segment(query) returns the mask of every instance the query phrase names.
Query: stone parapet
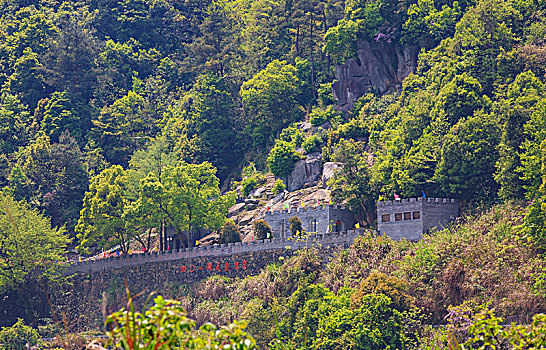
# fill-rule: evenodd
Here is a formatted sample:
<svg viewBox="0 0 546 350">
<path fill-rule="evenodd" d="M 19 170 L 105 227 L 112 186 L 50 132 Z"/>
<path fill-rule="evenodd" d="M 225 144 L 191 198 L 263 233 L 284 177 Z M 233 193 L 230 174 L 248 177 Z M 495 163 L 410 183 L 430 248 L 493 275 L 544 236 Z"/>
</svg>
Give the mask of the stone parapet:
<svg viewBox="0 0 546 350">
<path fill-rule="evenodd" d="M 255 253 L 265 251 L 288 249 L 296 250 L 316 246 L 347 246 L 353 243 L 356 238 L 364 232 L 363 228 L 344 232 L 327 234 L 318 234 L 310 235 L 306 241 L 283 238 L 277 238 L 248 242 L 230 243 L 226 244 L 202 247 L 195 247 L 173 251 L 147 253 L 116 257 L 92 261 L 80 262 L 76 262 L 66 269 L 65 274 L 70 275 L 77 273 L 89 273 L 107 270 L 123 268 L 153 263 L 208 257 L 225 257 L 238 254 Z"/>
</svg>

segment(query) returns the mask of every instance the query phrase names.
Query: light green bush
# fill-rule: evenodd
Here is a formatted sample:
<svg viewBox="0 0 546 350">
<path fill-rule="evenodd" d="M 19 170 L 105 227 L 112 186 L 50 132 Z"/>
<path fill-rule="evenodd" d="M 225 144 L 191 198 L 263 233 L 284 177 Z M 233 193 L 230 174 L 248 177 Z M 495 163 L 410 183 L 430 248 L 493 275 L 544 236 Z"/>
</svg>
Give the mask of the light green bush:
<svg viewBox="0 0 546 350">
<path fill-rule="evenodd" d="M 36 346 L 38 339 L 38 331 L 29 326 L 25 325 L 23 319 L 19 319 L 12 327 L 4 327 L 0 332 L 0 349 L 7 350 L 24 350 L 28 348 L 27 346 Z"/>
</svg>

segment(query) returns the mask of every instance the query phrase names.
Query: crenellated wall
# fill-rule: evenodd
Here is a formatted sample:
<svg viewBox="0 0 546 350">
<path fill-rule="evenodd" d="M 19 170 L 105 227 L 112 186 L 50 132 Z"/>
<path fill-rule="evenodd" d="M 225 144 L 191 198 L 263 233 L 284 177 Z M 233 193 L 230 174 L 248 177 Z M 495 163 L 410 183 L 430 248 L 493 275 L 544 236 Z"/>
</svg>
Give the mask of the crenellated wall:
<svg viewBox="0 0 546 350">
<path fill-rule="evenodd" d="M 77 262 L 67 268 L 64 274 L 69 275 L 77 273 L 90 273 L 101 271 L 158 263 L 181 260 L 189 260 L 199 258 L 212 258 L 223 257 L 240 254 L 250 254 L 265 251 L 293 249 L 300 249 L 312 246 L 327 246 L 336 245 L 343 246 L 350 245 L 358 235 L 365 231 L 361 230 L 351 230 L 344 232 L 328 234 L 316 234 L 310 235 L 307 241 L 298 241 L 287 238 L 278 238 L 268 239 L 250 242 L 241 242 L 202 247 L 197 247 L 153 253 L 147 253 L 125 256 L 115 257 L 93 261 Z"/>
<path fill-rule="evenodd" d="M 353 214 L 344 206 L 332 205 L 324 205 L 316 207 L 305 207 L 291 208 L 287 210 L 273 211 L 267 211 L 265 214 L 265 219 L 272 228 L 274 238 L 290 237 L 289 224 L 289 219 L 295 216 L 300 219 L 306 232 L 315 232 L 321 234 L 325 234 L 329 232 L 340 232 L 354 229 L 356 221 Z M 339 221 L 338 225 L 335 224 Z"/>
<path fill-rule="evenodd" d="M 246 244 L 237 243 L 213 247 L 198 248 L 154 254 L 143 254 L 75 264 L 68 269 L 70 283 L 65 288 L 54 291 L 50 297 L 58 318 L 64 313 L 68 328 L 72 331 L 103 328 L 105 315 L 118 310 L 126 305 L 125 281 L 133 294 L 143 292 L 143 296 L 138 298 L 136 307 L 140 309 L 146 297 L 152 290 L 167 298 L 179 298 L 187 294 L 189 286 L 206 278 L 215 275 L 237 278 L 258 274 L 268 265 L 293 255 L 296 250 L 308 247 L 316 247 L 324 262 L 329 260 L 335 249 L 349 246 L 364 230 L 351 231 L 324 235 L 311 235 L 307 241 L 297 241 L 285 239 L 276 239 L 253 242 Z"/>
<path fill-rule="evenodd" d="M 404 239 L 414 241 L 421 239 L 423 233 L 446 226 L 458 216 L 458 203 L 455 199 L 441 198 L 423 198 L 420 197 L 390 201 L 377 201 L 377 210 L 378 230 L 380 234 L 385 234 L 396 240 Z M 385 221 L 385 215 L 389 220 Z"/>
</svg>

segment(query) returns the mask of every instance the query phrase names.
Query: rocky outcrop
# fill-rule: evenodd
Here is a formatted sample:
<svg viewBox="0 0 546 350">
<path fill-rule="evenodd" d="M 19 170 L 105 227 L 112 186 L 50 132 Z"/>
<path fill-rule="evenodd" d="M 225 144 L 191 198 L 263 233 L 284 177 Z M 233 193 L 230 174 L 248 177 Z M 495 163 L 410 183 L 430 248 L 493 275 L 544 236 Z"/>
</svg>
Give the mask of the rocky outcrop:
<svg viewBox="0 0 546 350">
<path fill-rule="evenodd" d="M 288 191 L 293 191 L 298 190 L 303 188 L 305 184 L 317 181 L 321 179 L 322 173 L 322 163 L 321 159 L 320 154 L 312 154 L 307 156 L 306 160 L 300 160 L 295 163 L 295 166 L 293 171 L 283 179 L 286 185 Z"/>
<path fill-rule="evenodd" d="M 394 88 L 401 84 L 402 80 L 415 70 L 417 63 L 418 47 L 414 46 L 405 47 L 398 43 L 394 44 L 390 44 L 385 42 L 365 41 L 360 41 L 357 43 L 358 51 L 358 58 L 360 65 L 355 59 L 350 59 L 341 65 L 336 65 L 336 81 L 332 86 L 334 98 L 337 102 L 338 108 L 345 111 L 351 109 L 354 103 L 362 96 L 368 92 L 376 90 L 382 93 Z"/>
<path fill-rule="evenodd" d="M 322 182 L 323 186 L 323 187 L 327 187 L 327 182 L 330 178 L 334 176 L 335 172 L 335 170 L 341 167 L 343 163 L 335 162 L 325 162 L 323 166 Z"/>
</svg>

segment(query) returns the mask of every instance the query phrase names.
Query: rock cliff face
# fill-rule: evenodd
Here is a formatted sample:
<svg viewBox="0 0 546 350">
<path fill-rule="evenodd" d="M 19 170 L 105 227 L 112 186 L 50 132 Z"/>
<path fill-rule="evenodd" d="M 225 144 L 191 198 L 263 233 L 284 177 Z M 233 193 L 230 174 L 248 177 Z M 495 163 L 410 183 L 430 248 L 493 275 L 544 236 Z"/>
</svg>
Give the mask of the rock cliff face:
<svg viewBox="0 0 546 350">
<path fill-rule="evenodd" d="M 305 160 L 300 160 L 295 163 L 294 170 L 283 179 L 286 185 L 288 191 L 293 191 L 301 189 L 306 185 L 310 184 L 315 185 L 315 183 L 321 179 L 322 173 L 322 163 L 320 154 L 309 154 Z"/>
<path fill-rule="evenodd" d="M 369 41 L 359 41 L 357 45 L 358 49 L 358 59 L 360 63 L 353 59 L 347 60 L 344 64 L 336 66 L 336 81 L 332 86 L 334 98 L 337 101 L 338 109 L 346 111 L 351 109 L 354 103 L 362 96 L 370 91 L 376 90 L 383 93 L 400 85 L 403 79 L 415 70 L 417 64 L 418 48 L 415 46 L 404 47 L 399 44 L 390 44 L 382 42 Z"/>
</svg>

